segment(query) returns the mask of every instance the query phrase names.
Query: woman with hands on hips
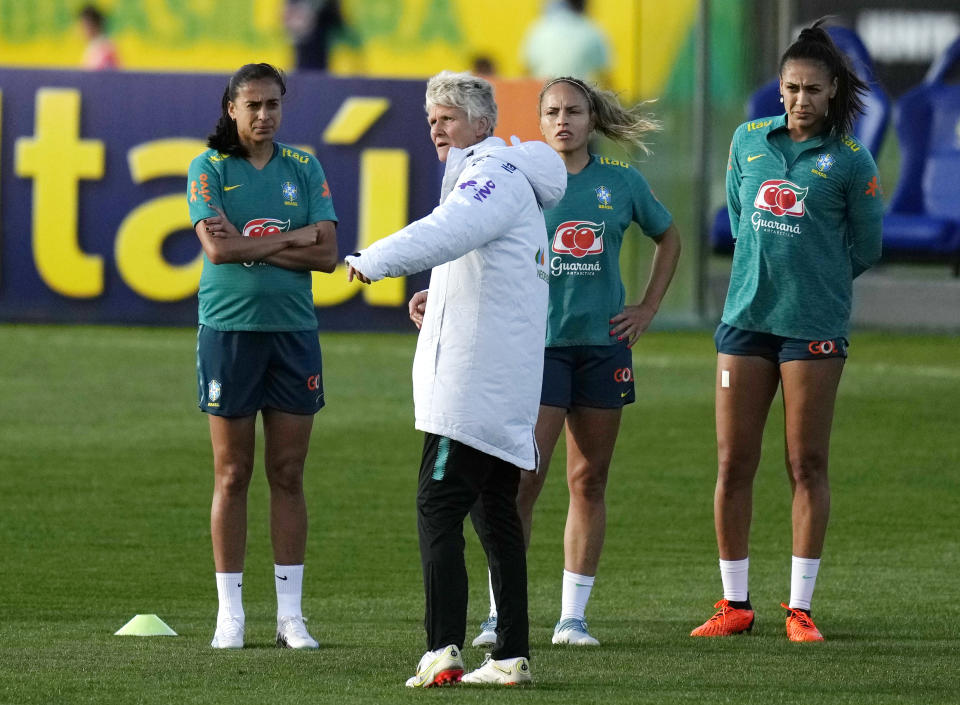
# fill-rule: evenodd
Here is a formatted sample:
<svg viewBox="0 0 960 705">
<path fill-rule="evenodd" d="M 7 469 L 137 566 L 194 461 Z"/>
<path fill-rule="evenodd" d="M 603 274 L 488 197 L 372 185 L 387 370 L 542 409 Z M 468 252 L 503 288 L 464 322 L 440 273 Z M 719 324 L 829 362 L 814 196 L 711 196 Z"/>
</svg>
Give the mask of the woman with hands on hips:
<svg viewBox="0 0 960 705">
<path fill-rule="evenodd" d="M 673 276 L 681 250 L 680 236 L 667 209 L 656 198 L 641 173 L 627 164 L 589 153 L 588 141 L 593 131 L 645 150 L 644 136 L 659 125 L 641 113 L 640 106 L 625 110 L 614 94 L 569 76 L 546 82 L 539 99 L 540 130 L 547 144 L 558 153 L 567 167 L 567 191 L 558 205 L 544 212 L 550 244 L 548 254 L 551 273 L 543 380 L 535 434 L 540 452 L 539 472 L 522 475 L 517 501 L 527 547 L 530 541 L 534 505 L 541 491 L 560 432 L 566 427 L 569 504 L 564 536 L 564 562 L 560 615 L 551 641 L 555 644 L 598 645 L 599 641 L 588 632 L 584 614 L 597 571 L 606 528 L 605 491 L 623 406 L 635 400 L 631 349 L 651 324 Z M 639 303 L 627 305 L 618 256 L 629 224 L 636 222 L 656 246 L 648 282 Z M 497 607 L 491 591 L 490 614 L 472 645 L 485 647 L 497 638 Z M 418 324 L 426 301 L 422 292 L 409 302 L 411 318 Z M 471 516 L 479 532 L 487 520 L 482 506 L 476 505 Z"/>
</svg>

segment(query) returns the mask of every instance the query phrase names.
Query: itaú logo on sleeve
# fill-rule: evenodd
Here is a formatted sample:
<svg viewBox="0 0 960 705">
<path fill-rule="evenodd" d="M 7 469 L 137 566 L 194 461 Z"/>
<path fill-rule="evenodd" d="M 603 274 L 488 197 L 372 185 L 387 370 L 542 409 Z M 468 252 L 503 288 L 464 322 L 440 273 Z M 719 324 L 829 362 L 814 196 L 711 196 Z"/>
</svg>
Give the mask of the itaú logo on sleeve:
<svg viewBox="0 0 960 705">
<path fill-rule="evenodd" d="M 810 188 L 802 188 L 786 180 L 767 180 L 760 185 L 754 204 L 755 208 L 769 211 L 776 216 L 788 215 L 795 217 L 802 217 L 805 213 L 804 200 Z"/>
<path fill-rule="evenodd" d="M 577 258 L 581 258 L 587 255 L 595 255 L 604 252 L 603 235 L 606 223 L 596 223 L 588 221 L 568 221 L 558 225 L 553 239 L 552 248 L 553 252 L 560 254 L 570 254 Z"/>
</svg>

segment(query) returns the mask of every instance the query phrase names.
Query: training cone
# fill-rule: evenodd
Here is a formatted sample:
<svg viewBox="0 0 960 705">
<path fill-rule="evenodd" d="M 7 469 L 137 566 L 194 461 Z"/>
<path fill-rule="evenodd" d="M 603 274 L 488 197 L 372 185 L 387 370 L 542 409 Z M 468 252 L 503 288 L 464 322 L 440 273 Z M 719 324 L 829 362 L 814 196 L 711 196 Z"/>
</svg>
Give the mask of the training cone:
<svg viewBox="0 0 960 705">
<path fill-rule="evenodd" d="M 177 636 L 176 632 L 172 629 L 155 614 L 144 614 L 137 615 L 129 621 L 114 634 L 116 635 L 149 636 Z"/>
</svg>

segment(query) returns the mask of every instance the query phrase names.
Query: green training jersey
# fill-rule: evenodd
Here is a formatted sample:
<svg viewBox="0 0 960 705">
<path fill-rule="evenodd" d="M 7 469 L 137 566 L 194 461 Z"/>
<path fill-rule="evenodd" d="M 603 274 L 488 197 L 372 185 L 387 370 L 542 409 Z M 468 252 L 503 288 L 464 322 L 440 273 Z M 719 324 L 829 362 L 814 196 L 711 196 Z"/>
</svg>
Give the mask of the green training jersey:
<svg viewBox="0 0 960 705">
<path fill-rule="evenodd" d="M 608 345 L 617 343 L 610 335 L 610 319 L 624 309 L 625 291 L 621 278 L 619 258 L 625 230 L 635 221 L 647 236 L 656 237 L 665 232 L 672 222 L 672 216 L 656 198 L 641 173 L 629 165 L 593 154 L 588 165 L 577 174 L 568 174 L 566 193 L 558 205 L 544 213 L 551 244 L 549 309 L 546 346 L 551 347 L 582 345 Z"/>
<path fill-rule="evenodd" d="M 275 143 L 273 156 L 263 168 L 258 170 L 247 159 L 220 154 L 215 150 L 207 150 L 192 161 L 188 173 L 188 201 L 192 224 L 216 214 L 212 206 L 222 208 L 230 221 L 245 237 L 268 237 L 272 234 L 294 230 L 319 221 L 336 221 L 331 195 L 322 167 L 315 157 L 280 143 Z M 311 287 L 312 277 L 310 271 L 294 271 L 260 262 L 212 264 L 205 253 L 199 291 L 199 323 L 221 331 L 286 331 L 315 330 L 317 326 Z"/>
<path fill-rule="evenodd" d="M 823 135 L 801 143 L 790 144 L 785 115 L 743 123 L 736 131 L 731 145 L 726 184 L 732 231 L 736 240 L 730 282 L 722 318 L 723 322 L 741 329 L 809 340 L 821 340 L 848 335 L 853 278 L 880 259 L 883 201 L 876 165 L 869 151 L 854 138 Z"/>
</svg>

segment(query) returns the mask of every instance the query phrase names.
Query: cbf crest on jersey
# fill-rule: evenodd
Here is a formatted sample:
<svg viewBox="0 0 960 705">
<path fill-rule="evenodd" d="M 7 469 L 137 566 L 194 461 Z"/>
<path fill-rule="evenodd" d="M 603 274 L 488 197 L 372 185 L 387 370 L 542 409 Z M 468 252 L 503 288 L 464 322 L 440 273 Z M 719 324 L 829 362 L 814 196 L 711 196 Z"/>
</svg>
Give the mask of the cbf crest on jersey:
<svg viewBox="0 0 960 705">
<path fill-rule="evenodd" d="M 285 200 L 285 205 L 297 205 L 298 193 L 298 189 L 297 185 L 289 181 L 287 181 L 282 184 L 282 193 Z"/>
<path fill-rule="evenodd" d="M 816 163 L 817 169 L 823 172 L 829 171 L 835 163 L 835 159 L 830 153 L 819 155 Z"/>
<path fill-rule="evenodd" d="M 598 207 L 604 209 L 612 209 L 612 195 L 609 189 L 606 186 L 600 185 L 595 190 L 598 202 Z"/>
</svg>

